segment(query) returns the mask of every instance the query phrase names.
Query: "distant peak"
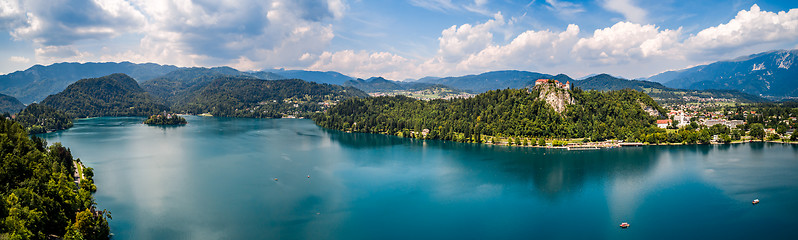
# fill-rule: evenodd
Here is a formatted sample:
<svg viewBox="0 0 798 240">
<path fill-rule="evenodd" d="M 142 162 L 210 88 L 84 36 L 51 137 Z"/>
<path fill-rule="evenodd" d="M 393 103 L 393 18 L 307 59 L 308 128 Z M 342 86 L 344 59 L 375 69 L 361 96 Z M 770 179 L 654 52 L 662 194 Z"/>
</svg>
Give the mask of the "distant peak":
<svg viewBox="0 0 798 240">
<path fill-rule="evenodd" d="M 369 77 L 366 81 L 370 82 L 379 81 L 390 81 L 382 77 L 371 77 L 370 79 Z"/>
</svg>

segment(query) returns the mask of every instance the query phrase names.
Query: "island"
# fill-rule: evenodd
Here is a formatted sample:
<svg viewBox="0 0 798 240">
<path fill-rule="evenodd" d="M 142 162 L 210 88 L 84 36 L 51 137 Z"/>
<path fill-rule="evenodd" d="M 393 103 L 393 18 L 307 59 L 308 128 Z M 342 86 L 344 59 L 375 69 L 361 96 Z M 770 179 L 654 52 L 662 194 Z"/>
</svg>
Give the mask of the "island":
<svg viewBox="0 0 798 240">
<path fill-rule="evenodd" d="M 187 124 L 187 123 L 186 119 L 176 114 L 169 114 L 163 113 L 165 114 L 159 114 L 150 116 L 148 119 L 143 122 L 143 124 L 152 125 L 182 125 Z"/>
</svg>

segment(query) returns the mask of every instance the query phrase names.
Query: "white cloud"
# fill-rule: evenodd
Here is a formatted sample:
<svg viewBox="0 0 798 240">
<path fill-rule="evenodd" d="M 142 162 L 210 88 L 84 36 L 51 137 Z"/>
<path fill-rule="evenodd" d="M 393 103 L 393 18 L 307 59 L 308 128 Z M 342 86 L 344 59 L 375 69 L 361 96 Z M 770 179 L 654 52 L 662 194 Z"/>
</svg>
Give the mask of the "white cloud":
<svg viewBox="0 0 798 240">
<path fill-rule="evenodd" d="M 475 54 L 469 56 L 458 63 L 455 69 L 463 71 L 472 70 L 486 71 L 492 69 L 526 69 L 546 67 L 552 66 L 563 63 L 569 59 L 568 55 L 570 50 L 577 38 L 580 31 L 578 26 L 570 24 L 565 31 L 557 33 L 549 30 L 541 31 L 527 31 L 520 34 L 509 43 L 505 45 L 492 45 Z"/>
<path fill-rule="evenodd" d="M 647 11 L 635 5 L 632 0 L 605 0 L 602 6 L 606 9 L 612 11 L 617 12 L 621 14 L 629 21 L 637 23 L 646 23 Z"/>
<path fill-rule="evenodd" d="M 337 71 L 359 77 L 382 76 L 392 79 L 416 78 L 430 75 L 439 76 L 451 76 L 505 69 L 516 69 L 552 73 L 564 73 L 574 76 L 582 76 L 592 73 L 605 72 L 633 77 L 646 76 L 662 71 L 707 61 L 689 53 L 715 51 L 724 46 L 740 47 L 741 42 L 756 44 L 763 41 L 786 42 L 788 46 L 794 45 L 798 37 L 794 37 L 797 27 L 792 27 L 798 18 L 794 17 L 796 10 L 786 13 L 761 12 L 755 5 L 751 11 L 740 11 L 737 17 L 724 24 L 701 31 L 697 35 L 688 36 L 683 33 L 683 29 L 663 29 L 656 25 L 622 21 L 608 27 L 585 33 L 581 32 L 579 26 L 571 24 L 563 31 L 543 30 L 528 30 L 516 35 L 506 34 L 511 27 L 500 12 L 482 23 L 457 25 L 444 29 L 438 39 L 438 49 L 434 57 L 410 59 L 392 53 L 379 51 L 374 52 L 351 50 L 317 53 L 311 52 L 295 55 L 300 64 L 309 63 L 308 69 Z M 566 2 L 548 1 L 553 6 L 571 9 L 578 12 L 582 6 Z M 496 32 L 505 33 L 506 40 L 493 38 Z M 737 35 L 746 41 L 735 40 L 730 34 Z M 742 55 L 751 53 L 738 50 L 733 54 Z M 710 32 L 723 37 L 708 37 Z M 639 18 L 642 14 L 637 17 L 630 15 L 628 19 Z M 757 39 L 755 35 L 763 35 L 763 39 Z"/>
<path fill-rule="evenodd" d="M 719 54 L 723 54 L 735 48 L 746 48 L 767 43 L 780 42 L 790 42 L 795 43 L 798 38 L 798 9 L 792 9 L 788 12 L 781 11 L 777 13 L 764 11 L 760 10 L 759 6 L 755 4 L 751 7 L 749 11 L 743 10 L 738 13 L 735 18 L 724 24 L 702 30 L 696 34 L 689 37 L 685 42 L 687 48 L 693 50 L 694 55 Z"/>
<path fill-rule="evenodd" d="M 606 9 L 623 14 L 626 20 L 605 28 L 583 32 L 577 24 L 569 24 L 563 29 L 521 29 L 499 12 L 480 22 L 457 25 L 442 29 L 437 40 L 437 49 L 413 58 L 382 50 L 367 51 L 354 49 L 333 51 L 329 49 L 335 35 L 333 24 L 344 17 L 349 8 L 345 0 L 233 0 L 219 1 L 159 0 L 89 0 L 73 6 L 73 2 L 34 0 L 28 1 L 0 0 L 0 29 L 7 31 L 17 40 L 33 42 L 36 63 L 44 64 L 61 61 L 116 61 L 153 62 L 183 66 L 212 66 L 227 65 L 244 70 L 268 69 L 274 67 L 337 71 L 359 77 L 382 76 L 393 79 L 417 78 L 430 75 L 449 76 L 505 69 L 516 69 L 578 76 L 599 72 L 630 76 L 646 76 L 660 71 L 717 59 L 717 55 L 731 57 L 767 50 L 773 47 L 794 47 L 798 42 L 798 9 L 778 13 L 763 11 L 756 5 L 739 12 L 731 21 L 687 35 L 682 28 L 666 29 L 653 24 L 644 24 L 648 12 L 634 5 L 632 0 L 604 0 L 600 2 Z M 459 6 L 450 0 L 412 0 L 411 4 L 437 11 L 464 11 L 485 12 L 489 5 L 487 0 L 463 0 Z M 567 15 L 586 12 L 582 5 L 562 0 L 545 0 L 547 9 Z M 117 47 L 107 44 L 109 39 L 134 39 Z M 20 63 L 25 59 L 11 57 L 7 62 Z M 436 44 L 434 37 L 428 44 Z"/>
<path fill-rule="evenodd" d="M 270 1 L 246 0 L 236 1 L 234 5 L 228 2 L 217 2 L 199 3 L 184 1 L 141 0 L 139 4 L 145 14 L 151 18 L 149 28 L 141 42 L 142 49 L 147 51 L 146 55 L 178 64 L 219 65 L 230 65 L 234 67 L 251 68 L 258 65 L 265 69 L 276 66 L 287 67 L 295 67 L 300 65 L 299 57 L 306 52 L 319 53 L 326 49 L 334 36 L 331 25 L 324 22 L 343 16 L 348 6 L 341 0 L 307 1 L 274 0 Z"/>
<path fill-rule="evenodd" d="M 0 0 L 0 29 L 4 30 L 7 29 L 11 29 L 25 23 L 25 14 L 18 0 Z"/>
<path fill-rule="evenodd" d="M 90 0 L 81 2 L 36 0 L 21 2 L 13 0 L 0 0 L 0 27 L 7 30 L 17 40 L 33 41 L 36 48 L 37 60 L 52 61 L 63 59 L 79 60 L 90 55 L 84 49 L 110 49 L 102 43 L 120 36 L 138 39 L 138 46 L 127 45 L 122 49 L 114 51 L 103 50 L 99 59 L 155 62 L 185 66 L 206 66 L 229 65 L 250 68 L 269 68 L 274 66 L 305 67 L 298 59 L 304 53 L 321 53 L 328 47 L 334 35 L 330 22 L 343 17 L 349 7 L 344 0 L 239 0 L 213 1 L 163 0 Z"/>
<path fill-rule="evenodd" d="M 403 57 L 386 52 L 379 52 L 369 53 L 365 51 L 359 51 L 345 50 L 333 53 L 329 52 L 325 52 L 318 56 L 316 62 L 307 69 L 313 70 L 326 70 L 335 69 L 338 71 L 344 72 L 352 76 L 365 78 L 373 76 L 382 76 L 391 79 L 401 79 L 408 74 L 404 71 L 413 71 L 407 67 L 412 66 L 411 62 Z M 302 58 L 310 57 L 306 55 Z"/>
<path fill-rule="evenodd" d="M 12 21 L 5 24 L 14 38 L 18 40 L 31 40 L 44 46 L 57 46 L 68 45 L 84 39 L 103 39 L 115 37 L 127 32 L 134 31 L 145 24 L 145 17 L 126 1 L 122 0 L 99 0 L 79 2 L 32 0 L 22 2 L 16 6 L 17 10 L 8 11 L 16 15 L 15 19 L 23 19 L 23 21 Z"/>
<path fill-rule="evenodd" d="M 449 61 L 459 59 L 463 57 L 477 52 L 489 46 L 493 40 L 492 30 L 505 24 L 504 19 L 501 13 L 496 13 L 493 19 L 489 20 L 484 23 L 475 25 L 465 24 L 459 26 L 451 26 L 450 28 L 443 30 L 439 39 L 439 47 L 438 54 L 442 57 L 444 61 Z"/>
<path fill-rule="evenodd" d="M 589 63 L 612 64 L 626 63 L 638 59 L 665 55 L 668 50 L 670 50 L 678 44 L 678 40 L 681 30 L 667 30 L 660 31 L 658 27 L 654 25 L 643 25 L 627 22 L 620 22 L 608 28 L 600 29 L 595 30 L 592 36 L 588 38 L 582 38 L 575 44 L 572 50 L 578 60 L 585 60 Z"/>
<path fill-rule="evenodd" d="M 34 50 L 36 57 L 36 61 L 40 63 L 68 62 L 84 62 L 95 56 L 92 53 L 79 51 L 78 49 L 72 46 L 47 46 L 45 47 L 37 48 Z"/>
<path fill-rule="evenodd" d="M 30 62 L 30 59 L 24 57 L 18 56 L 12 56 L 7 59 L 10 61 L 16 63 L 26 63 Z"/>
</svg>

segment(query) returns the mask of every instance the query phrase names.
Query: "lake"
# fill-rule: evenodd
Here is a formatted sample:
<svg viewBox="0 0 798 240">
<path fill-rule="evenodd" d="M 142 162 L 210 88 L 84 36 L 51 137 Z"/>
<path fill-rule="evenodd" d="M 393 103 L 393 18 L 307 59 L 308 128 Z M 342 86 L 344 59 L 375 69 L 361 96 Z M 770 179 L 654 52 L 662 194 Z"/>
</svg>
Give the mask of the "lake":
<svg viewBox="0 0 798 240">
<path fill-rule="evenodd" d="M 98 208 L 112 211 L 111 230 L 115 239 L 545 239 L 794 239 L 798 212 L 798 145 L 762 143 L 680 146 L 651 146 L 579 151 L 511 147 L 406 139 L 389 136 L 340 132 L 322 129 L 309 120 L 285 119 L 242 119 L 186 116 L 189 125 L 178 127 L 142 126 L 143 118 L 101 118 L 78 120 L 72 129 L 41 135 L 50 143 L 61 142 L 88 166 L 95 168 Z M 618 227 L 622 221 L 631 225 L 627 230 Z M 750 202 L 757 198 L 762 201 L 757 206 Z"/>
</svg>

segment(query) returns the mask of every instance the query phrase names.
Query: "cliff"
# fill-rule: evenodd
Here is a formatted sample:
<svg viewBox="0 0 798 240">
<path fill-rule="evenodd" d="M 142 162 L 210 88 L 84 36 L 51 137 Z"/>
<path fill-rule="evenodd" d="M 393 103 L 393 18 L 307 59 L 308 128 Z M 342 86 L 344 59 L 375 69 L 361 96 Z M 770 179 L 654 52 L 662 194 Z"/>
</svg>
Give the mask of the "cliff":
<svg viewBox="0 0 798 240">
<path fill-rule="evenodd" d="M 570 105 L 575 103 L 574 99 L 566 88 L 556 83 L 546 83 L 542 84 L 538 84 L 533 87 L 530 92 L 538 92 L 538 98 L 543 100 L 559 113 L 563 113 L 565 110 L 567 105 Z"/>
</svg>

